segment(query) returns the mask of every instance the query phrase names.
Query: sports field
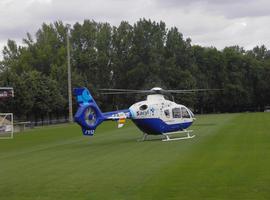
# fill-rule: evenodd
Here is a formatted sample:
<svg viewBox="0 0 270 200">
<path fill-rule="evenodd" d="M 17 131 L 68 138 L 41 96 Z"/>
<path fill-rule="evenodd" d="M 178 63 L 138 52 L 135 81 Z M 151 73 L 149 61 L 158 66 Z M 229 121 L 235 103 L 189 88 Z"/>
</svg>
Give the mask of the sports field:
<svg viewBox="0 0 270 200">
<path fill-rule="evenodd" d="M 142 142 L 136 142 L 141 136 L 141 132 L 130 122 L 120 130 L 116 128 L 116 123 L 110 122 L 105 122 L 98 128 L 94 137 L 88 137 L 82 136 L 80 129 L 77 125 L 54 126 L 34 129 L 17 135 L 11 140 L 0 140 L 0 200 L 46 200 L 53 199 L 58 200 L 103 199 L 156 199 L 184 199 L 188 200 L 205 199 L 209 200 L 216 199 L 257 199 L 270 199 L 270 113 L 244 113 L 240 114 L 204 115 L 198 116 L 195 124 L 191 127 L 196 135 L 193 139 L 180 141 L 164 142 L 157 140 Z"/>
</svg>

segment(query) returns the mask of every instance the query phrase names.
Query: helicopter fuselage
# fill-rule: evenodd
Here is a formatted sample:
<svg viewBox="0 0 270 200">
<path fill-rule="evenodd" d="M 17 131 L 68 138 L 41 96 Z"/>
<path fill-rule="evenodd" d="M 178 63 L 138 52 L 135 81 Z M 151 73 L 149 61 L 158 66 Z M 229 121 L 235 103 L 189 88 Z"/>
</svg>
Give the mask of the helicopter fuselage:
<svg viewBox="0 0 270 200">
<path fill-rule="evenodd" d="M 194 115 L 188 108 L 183 105 L 177 104 L 174 102 L 165 99 L 163 95 L 159 94 L 152 94 L 147 96 L 147 100 L 138 102 L 134 104 L 129 108 L 130 114 L 130 118 L 136 125 L 139 129 L 145 133 L 150 134 L 157 135 L 166 133 L 170 132 L 181 131 L 188 128 L 192 123 L 194 119 Z"/>
<path fill-rule="evenodd" d="M 87 88 L 75 88 L 74 91 L 76 98 L 77 102 L 79 106 L 74 118 L 77 123 L 82 127 L 82 131 L 84 135 L 93 136 L 96 128 L 96 127 L 104 121 L 109 120 L 113 120 L 118 122 L 118 128 L 121 128 L 124 124 L 126 119 L 131 119 L 144 134 L 145 135 L 149 134 L 156 135 L 166 135 L 166 141 L 173 140 L 169 138 L 168 134 L 173 134 L 177 132 L 183 131 L 188 134 L 186 138 L 181 138 L 184 139 L 194 137 L 189 135 L 189 133 L 186 129 L 191 125 L 194 119 L 194 116 L 190 109 L 189 109 L 183 105 L 177 104 L 175 102 L 171 101 L 165 99 L 163 94 L 158 92 L 163 91 L 159 88 L 154 88 L 150 90 L 156 93 L 148 95 L 146 100 L 138 102 L 129 107 L 129 109 L 106 112 L 102 113 L 92 96 Z"/>
</svg>

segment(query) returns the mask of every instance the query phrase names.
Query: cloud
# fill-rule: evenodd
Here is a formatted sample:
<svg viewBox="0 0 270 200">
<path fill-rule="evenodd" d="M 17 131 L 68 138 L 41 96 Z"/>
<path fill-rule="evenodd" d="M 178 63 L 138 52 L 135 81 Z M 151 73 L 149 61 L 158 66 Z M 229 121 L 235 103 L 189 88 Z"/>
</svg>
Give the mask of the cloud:
<svg viewBox="0 0 270 200">
<path fill-rule="evenodd" d="M 8 39 L 15 39 L 20 45 L 27 32 L 34 34 L 40 27 L 43 22 L 50 23 L 58 20 L 72 24 L 76 22 L 81 22 L 85 19 L 92 19 L 99 22 L 108 22 L 116 26 L 123 20 L 128 21 L 132 24 L 141 18 L 147 18 L 158 21 L 162 20 L 166 23 L 168 27 L 176 26 L 183 35 L 192 39 L 193 43 L 205 46 L 215 46 L 220 49 L 226 46 L 239 45 L 249 49 L 257 45 L 265 44 L 269 49 L 270 45 L 270 29 L 268 25 L 270 20 L 270 2 L 266 0 L 203 0 L 199 1 L 193 0 L 115 0 L 78 0 L 74 1 L 58 0 L 1 0 L 0 5 L 0 49 L 4 48 L 2 44 L 6 43 Z"/>
<path fill-rule="evenodd" d="M 221 15 L 227 18 L 233 18 L 252 17 L 269 16 L 270 10 L 270 2 L 267 0 L 225 0 L 227 1 L 221 0 L 180 0 L 181 1 L 175 0 L 169 0 L 165 1 L 161 0 L 158 0 L 158 4 L 162 7 L 164 7 L 168 9 L 172 8 L 176 8 L 183 7 L 189 10 L 198 9 L 198 8 L 203 11 L 205 11 L 212 14 L 213 15 Z"/>
</svg>

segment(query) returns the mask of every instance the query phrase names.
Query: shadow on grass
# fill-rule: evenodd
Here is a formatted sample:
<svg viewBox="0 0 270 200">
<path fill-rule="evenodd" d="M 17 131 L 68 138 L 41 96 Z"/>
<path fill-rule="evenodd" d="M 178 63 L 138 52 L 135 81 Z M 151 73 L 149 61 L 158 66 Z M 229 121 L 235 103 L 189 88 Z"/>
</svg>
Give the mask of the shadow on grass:
<svg viewBox="0 0 270 200">
<path fill-rule="evenodd" d="M 218 124 L 215 123 L 203 123 L 199 124 L 194 124 L 191 126 L 214 126 Z"/>
</svg>

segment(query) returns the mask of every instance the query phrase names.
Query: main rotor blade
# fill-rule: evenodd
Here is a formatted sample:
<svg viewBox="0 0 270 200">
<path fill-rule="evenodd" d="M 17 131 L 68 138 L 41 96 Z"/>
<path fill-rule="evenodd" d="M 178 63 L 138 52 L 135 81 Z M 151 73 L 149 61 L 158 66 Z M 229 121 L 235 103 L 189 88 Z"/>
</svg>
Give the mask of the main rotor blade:
<svg viewBox="0 0 270 200">
<path fill-rule="evenodd" d="M 151 94 L 154 92 L 150 91 L 120 91 L 118 92 L 103 92 L 99 94 L 111 95 L 124 94 L 147 94 L 147 93 Z"/>
<path fill-rule="evenodd" d="M 142 92 L 151 91 L 149 90 L 141 90 L 127 89 L 115 89 L 105 88 L 101 88 L 103 89 L 99 89 L 97 90 L 104 91 L 119 92 L 139 92 L 144 91 Z"/>
<path fill-rule="evenodd" d="M 165 92 L 174 93 L 189 93 L 196 92 L 211 91 L 220 91 L 224 89 L 187 89 L 185 90 L 165 90 Z"/>
<path fill-rule="evenodd" d="M 164 89 L 158 90 L 143 90 L 125 89 L 115 89 L 105 88 L 103 89 L 97 89 L 105 92 L 99 93 L 102 94 L 108 95 L 123 94 L 164 94 L 164 95 L 168 93 L 174 93 L 178 94 L 183 93 L 181 94 L 186 93 L 202 92 L 205 91 L 219 91 L 223 89 L 192 89 L 174 90 L 162 90 Z"/>
</svg>

